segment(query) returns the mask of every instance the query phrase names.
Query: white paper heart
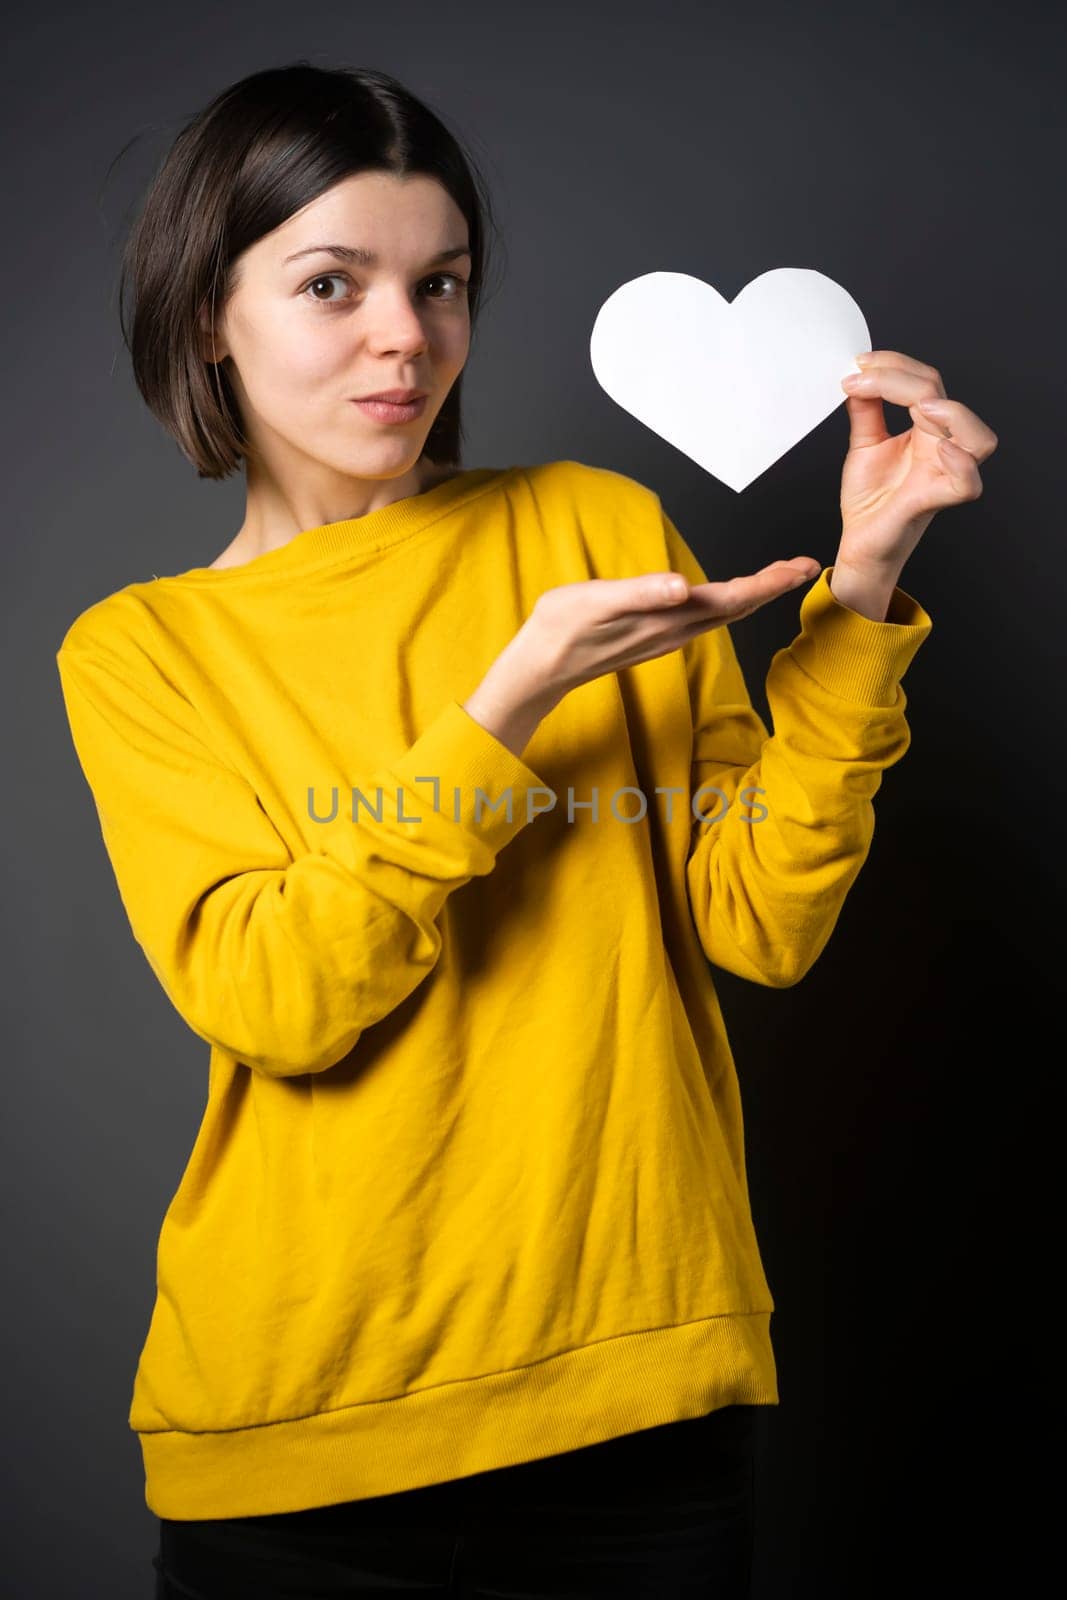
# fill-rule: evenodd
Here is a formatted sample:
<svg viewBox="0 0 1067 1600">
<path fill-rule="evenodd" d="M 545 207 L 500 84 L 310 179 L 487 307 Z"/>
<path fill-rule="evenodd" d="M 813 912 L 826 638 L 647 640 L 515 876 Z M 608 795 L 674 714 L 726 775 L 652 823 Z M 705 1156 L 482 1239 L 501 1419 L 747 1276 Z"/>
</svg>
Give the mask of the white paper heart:
<svg viewBox="0 0 1067 1600">
<path fill-rule="evenodd" d="M 729 487 L 740 493 L 846 400 L 840 379 L 857 368 L 854 355 L 871 347 L 867 326 L 859 306 L 839 284 L 815 270 L 779 267 L 754 278 L 730 303 L 710 284 L 684 273 L 653 272 L 624 283 L 601 305 L 592 330 L 589 353 L 597 382 L 620 406 Z"/>
</svg>

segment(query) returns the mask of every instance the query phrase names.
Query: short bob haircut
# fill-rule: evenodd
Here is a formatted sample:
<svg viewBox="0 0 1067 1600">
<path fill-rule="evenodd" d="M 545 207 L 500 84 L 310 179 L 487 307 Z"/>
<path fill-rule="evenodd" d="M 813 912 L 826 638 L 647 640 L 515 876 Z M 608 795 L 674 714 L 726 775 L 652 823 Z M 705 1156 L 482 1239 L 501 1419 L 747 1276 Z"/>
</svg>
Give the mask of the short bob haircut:
<svg viewBox="0 0 1067 1600">
<path fill-rule="evenodd" d="M 234 264 L 241 253 L 339 181 L 363 171 L 429 176 L 441 182 L 467 220 L 472 259 L 468 295 L 472 339 L 486 279 L 489 228 L 497 232 L 485 181 L 442 120 L 395 79 L 376 69 L 318 66 L 303 58 L 287 66 L 259 71 L 225 89 L 183 127 L 157 171 L 124 249 L 119 281 L 119 320 L 138 388 L 146 404 L 202 478 L 222 480 L 239 468 L 247 447 L 239 411 L 224 365 L 207 362 L 201 354 L 200 310 L 223 306 L 235 287 Z M 461 371 L 435 418 L 420 459 L 459 468 L 462 463 Z"/>
</svg>

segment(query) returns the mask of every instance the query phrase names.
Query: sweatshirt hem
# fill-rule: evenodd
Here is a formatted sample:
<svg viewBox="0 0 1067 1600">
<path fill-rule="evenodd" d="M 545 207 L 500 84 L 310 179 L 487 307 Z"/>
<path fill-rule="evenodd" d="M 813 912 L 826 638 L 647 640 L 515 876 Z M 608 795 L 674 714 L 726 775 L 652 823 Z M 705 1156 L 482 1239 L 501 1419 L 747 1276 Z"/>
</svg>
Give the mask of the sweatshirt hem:
<svg viewBox="0 0 1067 1600">
<path fill-rule="evenodd" d="M 395 1493 L 543 1458 L 678 1420 L 699 1417 L 728 1404 L 777 1405 L 779 1399 L 768 1309 L 712 1316 L 685 1324 L 616 1336 L 513 1370 L 446 1384 L 388 1400 L 355 1404 L 296 1419 L 213 1432 L 139 1431 L 146 1476 L 145 1503 L 156 1516 L 179 1521 L 273 1514 Z"/>
</svg>

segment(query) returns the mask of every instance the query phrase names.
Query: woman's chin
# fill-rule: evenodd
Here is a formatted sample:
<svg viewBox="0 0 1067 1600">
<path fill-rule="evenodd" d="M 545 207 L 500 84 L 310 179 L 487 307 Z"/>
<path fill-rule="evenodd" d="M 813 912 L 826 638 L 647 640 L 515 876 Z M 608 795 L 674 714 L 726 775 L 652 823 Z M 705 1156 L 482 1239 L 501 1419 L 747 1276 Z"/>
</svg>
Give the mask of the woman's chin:
<svg viewBox="0 0 1067 1600">
<path fill-rule="evenodd" d="M 419 467 L 420 471 L 431 464 L 425 462 L 420 465 L 421 441 L 384 441 L 378 448 L 349 450 L 327 459 L 319 457 L 322 465 L 341 474 L 364 479 L 391 479 L 401 477 Z"/>
</svg>

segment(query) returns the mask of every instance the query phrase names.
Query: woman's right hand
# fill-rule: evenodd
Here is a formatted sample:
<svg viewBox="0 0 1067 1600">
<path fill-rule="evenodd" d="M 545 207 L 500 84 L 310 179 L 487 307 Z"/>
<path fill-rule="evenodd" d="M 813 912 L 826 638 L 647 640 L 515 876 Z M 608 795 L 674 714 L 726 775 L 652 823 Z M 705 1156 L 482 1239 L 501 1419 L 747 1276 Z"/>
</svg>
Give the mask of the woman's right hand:
<svg viewBox="0 0 1067 1600">
<path fill-rule="evenodd" d="M 811 557 L 777 561 L 750 575 L 690 586 L 678 573 L 662 572 L 621 579 L 596 579 L 550 588 L 539 597 L 529 617 L 463 705 L 470 715 L 520 757 L 541 719 L 572 689 L 595 678 L 674 651 L 701 633 L 745 618 L 761 606 L 817 576 L 822 566 Z"/>
</svg>

